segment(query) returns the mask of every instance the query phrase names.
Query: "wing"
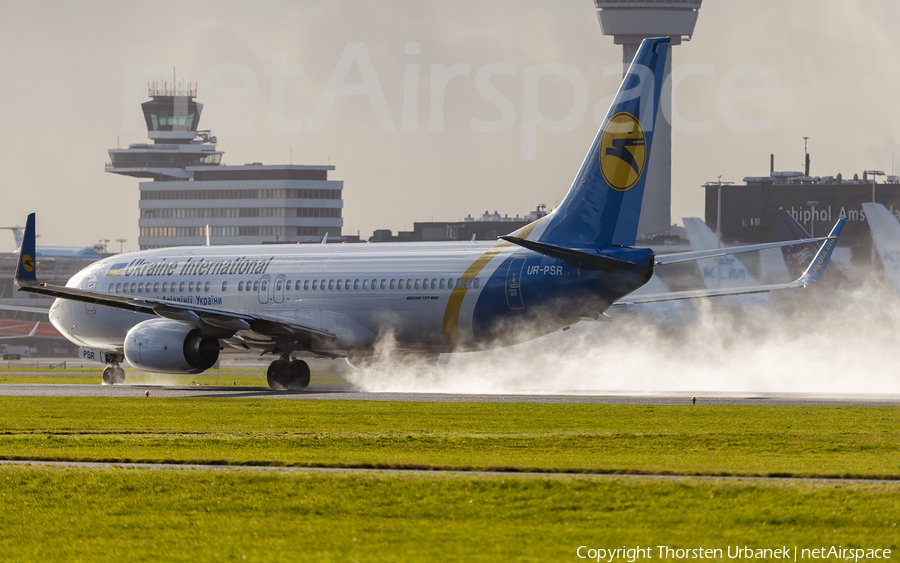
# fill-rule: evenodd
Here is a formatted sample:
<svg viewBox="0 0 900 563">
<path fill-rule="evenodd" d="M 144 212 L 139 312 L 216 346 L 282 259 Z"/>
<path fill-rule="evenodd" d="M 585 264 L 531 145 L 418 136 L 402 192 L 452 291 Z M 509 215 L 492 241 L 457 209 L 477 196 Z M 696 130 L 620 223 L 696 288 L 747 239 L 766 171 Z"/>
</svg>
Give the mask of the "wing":
<svg viewBox="0 0 900 563">
<path fill-rule="evenodd" d="M 630 294 L 617 301 L 613 306 L 619 306 L 646 303 L 713 297 L 731 295 L 743 295 L 768 292 L 785 289 L 805 287 L 818 281 L 823 274 L 832 254 L 847 218 L 842 218 L 837 223 L 823 243 L 815 256 L 802 275 L 794 281 L 787 283 L 738 288 L 688 291 L 638 295 Z M 787 244 L 798 244 L 794 241 Z M 737 247 L 746 249 L 750 247 Z"/>
<path fill-rule="evenodd" d="M 44 314 L 49 314 L 49 309 L 47 308 L 35 307 L 21 306 L 0 304 L 0 310 L 5 310 L 14 311 L 35 313 Z"/>
<path fill-rule="evenodd" d="M 0 340 L 12 339 L 21 338 L 26 338 L 34 336 L 39 327 L 40 322 L 36 322 L 30 333 L 26 335 L 18 335 L 4 336 L 0 336 Z"/>
</svg>

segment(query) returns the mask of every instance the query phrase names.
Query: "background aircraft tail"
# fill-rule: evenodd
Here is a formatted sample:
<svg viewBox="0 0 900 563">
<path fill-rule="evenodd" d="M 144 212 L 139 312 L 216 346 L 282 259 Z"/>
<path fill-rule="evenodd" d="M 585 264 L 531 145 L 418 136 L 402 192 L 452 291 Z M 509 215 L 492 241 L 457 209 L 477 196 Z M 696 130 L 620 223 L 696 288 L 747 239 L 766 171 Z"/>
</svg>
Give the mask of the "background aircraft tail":
<svg viewBox="0 0 900 563">
<path fill-rule="evenodd" d="M 563 247 L 597 248 L 609 245 L 631 246 L 635 244 L 653 135 L 669 42 L 669 38 L 650 38 L 643 41 L 569 190 L 561 204 L 549 215 L 511 234 L 514 237 Z"/>
<path fill-rule="evenodd" d="M 871 230 L 873 240 L 882 263 L 886 277 L 894 294 L 900 295 L 900 223 L 894 215 L 883 204 L 873 203 L 863 203 L 862 206 Z"/>
</svg>

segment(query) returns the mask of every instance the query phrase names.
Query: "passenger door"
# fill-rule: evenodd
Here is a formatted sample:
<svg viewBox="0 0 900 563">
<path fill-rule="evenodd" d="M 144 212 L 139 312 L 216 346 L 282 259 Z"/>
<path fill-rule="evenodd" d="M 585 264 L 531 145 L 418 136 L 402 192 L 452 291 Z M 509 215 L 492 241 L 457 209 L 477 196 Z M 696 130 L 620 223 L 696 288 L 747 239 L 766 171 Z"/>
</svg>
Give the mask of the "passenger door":
<svg viewBox="0 0 900 563">
<path fill-rule="evenodd" d="M 282 303 L 284 299 L 284 294 L 285 288 L 284 284 L 285 280 L 285 276 L 284 274 L 276 276 L 275 280 L 273 292 L 273 298 L 274 302 L 278 303 Z"/>
<path fill-rule="evenodd" d="M 525 307 L 522 295 L 521 280 L 526 258 L 522 257 L 517 257 L 512 260 L 509 267 L 506 279 L 506 296 L 508 305 L 511 310 L 524 310 Z"/>
<path fill-rule="evenodd" d="M 258 299 L 261 304 L 265 304 L 269 302 L 269 297 L 270 275 L 267 274 L 261 277 L 260 282 L 258 293 Z"/>
</svg>

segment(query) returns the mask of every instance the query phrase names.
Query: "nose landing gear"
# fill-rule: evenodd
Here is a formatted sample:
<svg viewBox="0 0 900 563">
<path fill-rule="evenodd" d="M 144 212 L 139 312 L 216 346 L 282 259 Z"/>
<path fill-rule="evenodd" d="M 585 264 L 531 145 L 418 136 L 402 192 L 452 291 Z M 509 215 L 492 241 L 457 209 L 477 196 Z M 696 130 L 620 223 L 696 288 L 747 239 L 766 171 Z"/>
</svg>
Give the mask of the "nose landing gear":
<svg viewBox="0 0 900 563">
<path fill-rule="evenodd" d="M 267 372 L 267 381 L 271 389 L 282 390 L 294 390 L 307 388 L 310 382 L 310 370 L 308 365 L 305 361 L 301 360 L 279 359 L 272 362 L 269 366 Z"/>
</svg>

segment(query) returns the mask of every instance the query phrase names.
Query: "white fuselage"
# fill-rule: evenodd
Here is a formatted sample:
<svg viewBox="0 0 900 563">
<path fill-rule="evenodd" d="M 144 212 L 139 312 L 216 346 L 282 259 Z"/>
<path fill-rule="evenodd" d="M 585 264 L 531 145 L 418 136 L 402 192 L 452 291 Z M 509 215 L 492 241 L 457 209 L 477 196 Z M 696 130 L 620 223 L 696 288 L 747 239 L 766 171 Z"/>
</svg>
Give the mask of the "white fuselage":
<svg viewBox="0 0 900 563">
<path fill-rule="evenodd" d="M 562 281 L 565 275 L 558 262 L 505 242 L 471 242 L 463 243 L 408 243 L 187 247 L 151 250 L 113 256 L 97 262 L 74 276 L 66 286 L 99 293 L 169 301 L 206 308 L 265 314 L 309 326 L 320 327 L 338 335 L 333 350 L 371 350 L 378 338 L 389 332 L 401 348 L 434 352 L 478 348 L 489 343 L 480 342 L 473 327 L 474 310 L 490 278 L 507 280 L 507 272 L 497 272 L 502 263 L 513 263 L 522 274 L 512 296 L 516 300 L 530 281 Z M 71 341 L 83 347 L 109 351 L 121 351 L 128 329 L 154 316 L 66 300 L 57 300 L 50 311 L 51 323 Z M 259 349 L 268 341 L 251 334 L 239 335 L 228 344 Z M 533 326 L 527 335 L 529 339 L 565 326 L 549 320 L 535 332 Z M 494 297 L 505 301 L 499 306 L 506 308 L 507 290 L 502 290 Z M 523 258 L 509 262 L 513 255 Z"/>
</svg>

